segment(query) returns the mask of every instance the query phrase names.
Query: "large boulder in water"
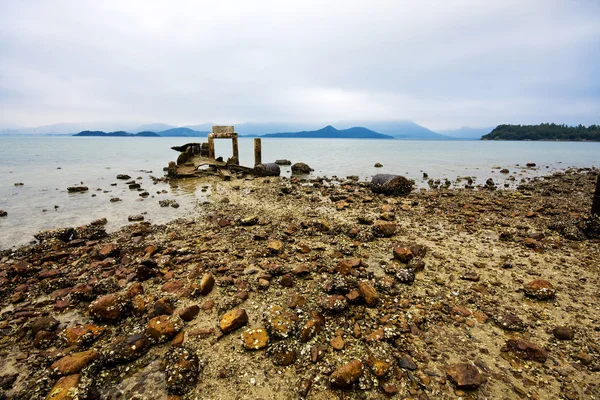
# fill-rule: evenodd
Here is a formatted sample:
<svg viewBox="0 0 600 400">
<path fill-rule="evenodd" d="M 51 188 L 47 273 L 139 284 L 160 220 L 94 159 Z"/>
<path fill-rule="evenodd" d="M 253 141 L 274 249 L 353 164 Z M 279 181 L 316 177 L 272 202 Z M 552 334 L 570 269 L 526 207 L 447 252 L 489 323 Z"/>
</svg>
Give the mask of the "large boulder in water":
<svg viewBox="0 0 600 400">
<path fill-rule="evenodd" d="M 301 163 L 296 163 L 291 166 L 291 170 L 293 174 L 309 174 L 309 173 L 314 170 L 307 165 L 307 164 L 300 162 Z"/>
<path fill-rule="evenodd" d="M 266 163 L 264 164 L 259 164 L 255 166 L 254 170 L 256 175 L 263 176 L 279 176 L 280 174 L 280 166 L 274 163 Z"/>
<path fill-rule="evenodd" d="M 413 186 L 413 182 L 404 177 L 399 175 L 383 174 L 378 174 L 372 177 L 371 188 L 374 193 L 381 193 L 387 195 L 407 196 L 412 190 Z"/>
</svg>

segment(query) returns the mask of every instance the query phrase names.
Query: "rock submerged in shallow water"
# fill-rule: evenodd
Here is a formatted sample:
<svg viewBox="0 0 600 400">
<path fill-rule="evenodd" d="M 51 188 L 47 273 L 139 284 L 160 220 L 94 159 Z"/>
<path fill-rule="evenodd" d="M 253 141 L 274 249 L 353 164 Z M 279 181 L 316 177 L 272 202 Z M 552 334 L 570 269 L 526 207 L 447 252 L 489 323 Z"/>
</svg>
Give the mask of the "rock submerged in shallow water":
<svg viewBox="0 0 600 400">
<path fill-rule="evenodd" d="M 68 193 L 77 193 L 84 192 L 89 190 L 87 186 L 75 186 L 71 187 L 68 187 L 67 189 Z"/>
<path fill-rule="evenodd" d="M 399 175 L 383 174 L 376 174 L 371 181 L 371 189 L 374 193 L 378 193 L 386 195 L 407 196 L 412 190 L 413 186 L 413 182 L 404 177 Z"/>
<path fill-rule="evenodd" d="M 376 168 L 380 168 L 384 166 L 380 163 L 378 162 L 374 164 L 375 169 Z"/>
<path fill-rule="evenodd" d="M 3 210 L 0 210 L 0 217 L 5 217 L 9 214 L 5 211 Z"/>
<path fill-rule="evenodd" d="M 284 159 L 280 159 L 282 160 L 277 160 L 276 159 L 275 164 L 280 165 L 288 166 L 292 164 L 290 160 Z"/>
<path fill-rule="evenodd" d="M 308 174 L 312 171 L 314 171 L 311 167 L 304 163 L 300 162 L 301 163 L 296 163 L 291 166 L 292 175 L 293 174 Z"/>
<path fill-rule="evenodd" d="M 116 177 L 116 179 L 124 180 L 128 180 L 132 177 L 126 174 L 118 174 Z"/>
<path fill-rule="evenodd" d="M 128 217 L 128 221 L 133 222 L 142 221 L 144 220 L 144 216 L 140 214 L 135 214 L 137 215 L 131 215 Z"/>
</svg>

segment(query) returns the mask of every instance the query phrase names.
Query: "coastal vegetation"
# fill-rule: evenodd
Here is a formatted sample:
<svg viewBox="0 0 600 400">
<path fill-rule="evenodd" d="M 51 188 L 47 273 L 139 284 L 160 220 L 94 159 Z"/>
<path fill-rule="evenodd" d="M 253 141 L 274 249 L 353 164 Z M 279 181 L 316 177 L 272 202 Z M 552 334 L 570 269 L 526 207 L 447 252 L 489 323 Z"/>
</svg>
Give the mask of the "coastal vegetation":
<svg viewBox="0 0 600 400">
<path fill-rule="evenodd" d="M 560 125 L 552 123 L 544 123 L 539 125 L 511 125 L 507 124 L 497 126 L 493 131 L 486 135 L 482 136 L 481 140 L 523 140 L 538 141 L 542 140 L 553 141 L 600 141 L 600 125 L 591 125 L 588 127 L 581 125 L 576 126 Z"/>
</svg>

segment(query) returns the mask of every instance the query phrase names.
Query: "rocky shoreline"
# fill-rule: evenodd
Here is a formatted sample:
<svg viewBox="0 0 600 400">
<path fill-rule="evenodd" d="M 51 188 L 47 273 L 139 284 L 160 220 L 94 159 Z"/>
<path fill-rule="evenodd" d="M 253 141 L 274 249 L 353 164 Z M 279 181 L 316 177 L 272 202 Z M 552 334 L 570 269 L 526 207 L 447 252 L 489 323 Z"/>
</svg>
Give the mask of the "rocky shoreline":
<svg viewBox="0 0 600 400">
<path fill-rule="evenodd" d="M 600 396 L 600 295 L 600 219 L 589 215 L 598 169 L 580 169 L 533 179 L 512 190 L 445 189 L 417 190 L 402 198 L 373 193 L 368 184 L 351 179 L 240 178 L 229 181 L 205 178 L 212 187 L 212 203 L 201 205 L 195 218 L 181 219 L 165 225 L 134 223 L 108 236 L 101 223 L 38 234 L 39 245 L 0 252 L 0 398 L 17 399 L 161 399 L 223 399 L 442 398 L 591 398 Z"/>
</svg>

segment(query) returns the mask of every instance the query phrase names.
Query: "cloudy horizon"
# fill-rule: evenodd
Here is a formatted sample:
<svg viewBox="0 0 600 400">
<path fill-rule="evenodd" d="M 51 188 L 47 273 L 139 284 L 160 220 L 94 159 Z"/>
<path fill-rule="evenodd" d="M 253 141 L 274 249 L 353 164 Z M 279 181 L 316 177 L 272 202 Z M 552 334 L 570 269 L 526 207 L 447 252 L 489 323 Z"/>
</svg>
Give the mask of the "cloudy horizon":
<svg viewBox="0 0 600 400">
<path fill-rule="evenodd" d="M 0 0 L 0 128 L 68 123 L 125 121 L 143 124 L 159 122 L 179 126 L 213 122 L 309 122 L 353 120 L 410 120 L 434 130 L 494 126 L 502 123 L 533 124 L 544 122 L 591 125 L 600 123 L 600 3 L 590 0 L 556 1 L 539 0 L 491 2 L 468 0 L 438 1 L 321 1 L 311 0 L 284 2 L 260 0 L 252 2 L 231 1 L 211 2 L 181 1 L 19 1 Z"/>
</svg>

